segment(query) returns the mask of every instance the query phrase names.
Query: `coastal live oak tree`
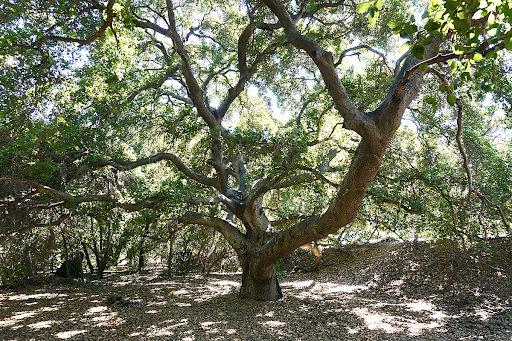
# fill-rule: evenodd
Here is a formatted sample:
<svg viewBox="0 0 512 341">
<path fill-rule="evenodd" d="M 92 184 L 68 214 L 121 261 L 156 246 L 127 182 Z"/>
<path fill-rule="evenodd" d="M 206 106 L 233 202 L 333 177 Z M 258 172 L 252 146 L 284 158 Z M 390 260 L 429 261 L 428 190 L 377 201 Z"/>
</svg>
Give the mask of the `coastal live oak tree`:
<svg viewBox="0 0 512 341">
<path fill-rule="evenodd" d="M 51 1 L 11 0 L 1 5 L 2 42 L 2 146 L 0 182 L 4 199 L 0 200 L 2 233 L 59 225 L 88 209 L 135 211 L 180 206 L 187 210 L 169 217 L 180 224 L 211 226 L 222 235 L 236 252 L 243 270 L 240 297 L 259 300 L 276 300 L 282 297 L 273 264 L 302 245 L 321 239 L 353 222 L 408 106 L 419 95 L 425 77 L 438 80 L 448 104 L 446 110 L 455 109 L 459 144 L 464 107 L 463 97 L 456 90 L 464 82 L 471 82 L 482 64 L 510 67 L 502 56 L 512 49 L 511 0 L 436 0 L 419 8 L 402 1 L 288 1 L 270 0 L 254 1 L 97 0 Z M 323 207 L 284 217 L 292 202 L 309 201 L 309 194 L 287 200 L 279 196 L 290 188 L 314 192 L 317 182 L 331 187 L 316 187 Z M 146 174 L 146 191 L 137 186 L 137 177 L 158 167 L 173 166 L 176 175 L 159 175 L 151 188 L 151 174 Z M 494 93 L 496 101 L 511 101 L 506 80 L 499 90 L 489 81 L 480 81 L 483 89 Z M 468 201 L 472 196 L 486 200 L 472 185 L 468 157 L 464 158 L 469 187 Z M 362 57 L 367 79 L 356 77 L 356 57 Z M 293 118 L 285 125 L 274 119 L 284 111 Z M 123 151 L 122 138 L 132 139 L 131 152 Z M 397 61 L 391 69 L 387 59 Z M 132 134 L 140 134 L 140 145 Z M 396 46 L 397 34 L 403 40 Z"/>
</svg>

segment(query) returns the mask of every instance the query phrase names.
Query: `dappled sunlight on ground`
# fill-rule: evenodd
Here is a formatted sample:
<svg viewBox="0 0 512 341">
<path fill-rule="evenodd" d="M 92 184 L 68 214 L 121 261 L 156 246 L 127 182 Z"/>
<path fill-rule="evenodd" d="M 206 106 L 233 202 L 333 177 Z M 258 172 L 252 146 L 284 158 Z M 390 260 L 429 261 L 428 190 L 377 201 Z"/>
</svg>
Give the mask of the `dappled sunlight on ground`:
<svg viewBox="0 0 512 341">
<path fill-rule="evenodd" d="M 71 330 L 73 331 L 60 332 L 55 335 L 57 338 L 62 339 L 70 339 L 77 335 L 82 334 L 87 332 L 87 330 Z"/>
<path fill-rule="evenodd" d="M 345 284 L 342 278 L 325 280 L 318 276 L 313 280 L 303 280 L 304 274 L 287 276 L 282 285 L 286 297 L 278 302 L 254 302 L 240 301 L 236 295 L 240 285 L 233 277 L 218 274 L 208 278 L 194 276 L 144 283 L 140 281 L 119 285 L 118 281 L 98 287 L 76 283 L 72 285 L 35 293 L 5 292 L 0 298 L 0 340 L 49 339 L 88 340 L 118 339 L 135 340 L 169 339 L 176 340 L 250 340 L 239 335 L 252 335 L 252 340 L 310 340 L 316 338 L 328 340 L 368 340 L 407 339 L 421 337 L 426 340 L 449 339 L 451 324 L 462 319 L 460 315 L 445 311 L 432 300 L 397 297 L 361 284 Z M 106 301 L 110 295 L 120 295 L 127 300 L 110 306 Z M 475 310 L 474 315 L 483 321 L 493 317 L 484 310 Z"/>
<path fill-rule="evenodd" d="M 241 274 L 213 274 L 209 277 L 194 275 L 166 279 L 155 274 L 140 275 L 132 274 L 111 274 L 111 278 L 87 283 L 75 282 L 50 284 L 43 288 L 28 287 L 23 289 L 0 291 L 0 340 L 241 340 L 489 340 L 512 340 L 512 313 L 508 298 L 494 294 L 478 287 L 467 293 L 462 304 L 460 299 L 450 292 L 443 296 L 429 286 L 419 286 L 420 280 L 414 277 L 414 281 L 400 273 L 393 274 L 377 273 L 366 265 L 355 272 L 332 267 L 319 273 L 293 273 L 280 278 L 284 298 L 277 302 L 252 302 L 238 300 Z M 111 297 L 120 297 L 112 302 Z"/>
</svg>

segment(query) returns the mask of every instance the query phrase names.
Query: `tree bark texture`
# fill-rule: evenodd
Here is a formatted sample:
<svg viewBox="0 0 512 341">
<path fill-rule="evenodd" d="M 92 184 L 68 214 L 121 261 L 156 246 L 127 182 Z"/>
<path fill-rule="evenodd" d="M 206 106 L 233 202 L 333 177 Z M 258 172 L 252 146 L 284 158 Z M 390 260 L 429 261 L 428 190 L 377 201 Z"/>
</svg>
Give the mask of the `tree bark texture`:
<svg viewBox="0 0 512 341">
<path fill-rule="evenodd" d="M 275 301 L 280 299 L 283 295 L 276 276 L 276 271 L 273 265 L 259 266 L 257 259 L 252 255 L 247 255 L 242 261 L 242 285 L 239 294 L 240 298 L 261 301 Z"/>
</svg>

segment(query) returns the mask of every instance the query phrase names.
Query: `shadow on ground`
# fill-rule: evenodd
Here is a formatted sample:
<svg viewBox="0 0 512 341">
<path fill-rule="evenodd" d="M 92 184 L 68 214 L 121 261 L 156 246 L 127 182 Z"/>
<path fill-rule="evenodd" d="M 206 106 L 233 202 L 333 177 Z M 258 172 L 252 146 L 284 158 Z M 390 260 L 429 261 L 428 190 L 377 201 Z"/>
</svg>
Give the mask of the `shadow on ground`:
<svg viewBox="0 0 512 341">
<path fill-rule="evenodd" d="M 45 286 L 0 291 L 0 340 L 263 340 L 512 340 L 512 315 L 509 297 L 506 292 L 510 287 L 508 279 L 497 274 L 489 280 L 493 287 L 488 287 L 489 283 L 454 284 L 449 288 L 436 287 L 444 274 L 427 270 L 432 260 L 426 257 L 427 263 L 421 261 L 424 252 L 417 253 L 416 257 L 403 257 L 403 246 L 397 246 L 378 256 L 367 252 L 364 261 L 353 260 L 347 267 L 339 265 L 326 268 L 317 273 L 296 273 L 279 278 L 285 295 L 281 301 L 268 303 L 240 301 L 237 296 L 240 280 L 239 274 L 214 274 L 209 277 L 189 276 L 166 279 L 150 273 L 145 275 L 115 274 L 106 280 L 86 283 L 76 282 L 49 283 Z M 491 290 L 501 285 L 500 290 Z"/>
</svg>

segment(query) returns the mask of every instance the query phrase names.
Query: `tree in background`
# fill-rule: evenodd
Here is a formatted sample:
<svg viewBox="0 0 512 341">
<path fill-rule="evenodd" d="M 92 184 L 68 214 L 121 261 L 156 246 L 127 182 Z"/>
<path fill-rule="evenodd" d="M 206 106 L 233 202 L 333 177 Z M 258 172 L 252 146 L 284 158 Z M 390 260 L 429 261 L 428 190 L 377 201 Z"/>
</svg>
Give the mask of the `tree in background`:
<svg viewBox="0 0 512 341">
<path fill-rule="evenodd" d="M 512 49 L 511 2 L 432 1 L 419 24 L 405 13 L 421 11 L 410 3 L 377 0 L 369 2 L 333 1 L 193 1 L 74 1 L 73 6 L 58 0 L 50 2 L 14 1 L 6 5 L 1 21 L 2 71 L 1 164 L 3 234 L 16 234 L 40 226 L 60 225 L 71 216 L 83 214 L 83 208 L 132 212 L 173 205 L 174 221 L 211 227 L 220 233 L 237 253 L 243 272 L 240 297 L 261 300 L 277 300 L 282 296 L 273 264 L 302 245 L 323 238 L 353 222 L 407 109 L 421 96 L 428 105 L 437 105 L 433 119 L 456 126 L 454 140 L 462 159 L 466 178 L 460 190 L 468 208 L 476 200 L 501 212 L 503 224 L 510 230 L 503 210 L 493 197 L 476 187 L 467 150 L 472 148 L 462 134 L 463 117 L 472 107 L 466 89 L 476 82 L 480 90 L 494 93 L 496 103 L 509 102 L 510 78 L 505 49 Z M 386 202 L 398 179 L 383 173 L 382 187 L 372 189 L 372 197 Z M 443 176 L 441 170 L 434 175 L 421 174 L 442 199 L 448 201 L 436 178 Z M 409 195 L 411 202 L 397 202 L 411 211 L 423 199 Z M 487 77 L 489 65 L 502 75 L 500 84 Z M 364 60 L 362 74 L 354 66 L 355 55 Z M 278 121 L 279 111 L 293 116 L 286 124 Z M 407 151 L 398 158 L 402 164 L 412 151 Z M 404 40 L 398 49 L 395 32 Z M 423 158 L 412 164 L 420 170 Z M 397 59 L 393 68 L 387 59 Z"/>
</svg>

